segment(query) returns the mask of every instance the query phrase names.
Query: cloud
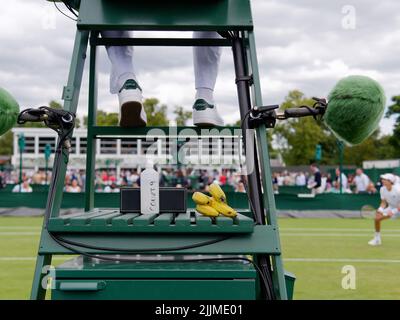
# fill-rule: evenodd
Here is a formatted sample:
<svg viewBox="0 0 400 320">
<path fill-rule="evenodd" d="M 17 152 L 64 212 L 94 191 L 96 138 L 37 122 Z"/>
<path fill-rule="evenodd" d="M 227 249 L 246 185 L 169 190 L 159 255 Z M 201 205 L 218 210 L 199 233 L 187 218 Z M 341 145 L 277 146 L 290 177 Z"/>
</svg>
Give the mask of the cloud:
<svg viewBox="0 0 400 320">
<path fill-rule="evenodd" d="M 252 0 L 252 5 L 263 98 L 265 104 L 280 103 L 291 89 L 299 89 L 309 96 L 326 96 L 337 80 L 350 74 L 365 74 L 377 79 L 384 87 L 389 105 L 391 96 L 399 94 L 400 66 L 398 59 L 400 55 L 400 16 L 400 2 L 395 0 L 378 1 L 372 0 L 352 0 L 351 7 L 355 15 L 355 29 L 347 29 L 342 25 L 348 14 L 348 1 L 286 0 Z M 12 92 L 24 107 L 42 105 L 53 99 L 60 99 L 63 87 L 67 80 L 75 30 L 74 22 L 59 14 L 50 2 L 33 0 L 15 0 L 3 4 L 0 14 L 0 86 Z M 190 111 L 194 96 L 194 85 L 192 61 L 192 50 L 188 48 L 141 48 L 135 48 L 135 65 L 145 97 L 156 97 L 169 107 L 168 113 L 172 117 L 173 107 L 179 105 Z M 218 81 L 215 90 L 216 101 L 226 121 L 231 123 L 239 119 L 239 114 L 231 49 L 224 48 Z M 118 99 L 109 93 L 109 82 L 108 75 L 110 67 L 104 48 L 99 48 L 99 108 L 111 111 L 118 111 Z M 87 71 L 86 67 L 78 112 L 82 115 L 87 113 Z M 393 128 L 393 119 L 383 119 L 380 130 L 388 134 Z M 136 36 L 167 36 L 156 32 L 147 33 L 139 32 Z M 173 37 L 189 37 L 190 33 L 173 32 Z"/>
</svg>

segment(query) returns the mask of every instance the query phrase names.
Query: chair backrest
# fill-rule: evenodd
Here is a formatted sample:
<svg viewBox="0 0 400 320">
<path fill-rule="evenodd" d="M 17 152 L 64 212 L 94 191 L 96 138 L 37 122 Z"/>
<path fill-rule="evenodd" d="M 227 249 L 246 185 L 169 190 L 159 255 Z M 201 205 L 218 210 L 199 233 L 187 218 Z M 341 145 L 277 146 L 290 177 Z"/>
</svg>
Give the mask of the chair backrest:
<svg viewBox="0 0 400 320">
<path fill-rule="evenodd" d="M 250 0 L 147 0 L 143 1 L 135 0 L 82 0 L 80 7 L 80 12 L 78 22 L 78 28 L 82 30 L 148 30 L 171 31 L 205 31 L 252 30 L 253 26 L 250 5 Z"/>
</svg>

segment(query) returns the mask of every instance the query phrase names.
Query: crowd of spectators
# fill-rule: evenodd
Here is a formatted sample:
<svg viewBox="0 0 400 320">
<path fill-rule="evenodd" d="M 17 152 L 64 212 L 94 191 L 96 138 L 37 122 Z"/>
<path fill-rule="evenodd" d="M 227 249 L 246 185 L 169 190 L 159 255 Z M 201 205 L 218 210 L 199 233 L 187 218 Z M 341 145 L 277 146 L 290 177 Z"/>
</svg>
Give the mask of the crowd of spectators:
<svg viewBox="0 0 400 320">
<path fill-rule="evenodd" d="M 346 174 L 337 169 L 333 175 L 328 172 L 320 172 L 318 166 L 312 164 L 309 171 L 290 172 L 286 170 L 273 173 L 273 184 L 275 193 L 279 193 L 280 187 L 289 186 L 294 186 L 308 188 L 313 193 L 353 193 L 376 193 L 379 188 L 379 182 L 375 185 L 368 176 L 359 167 L 354 173 Z M 206 190 L 209 184 L 216 182 L 229 191 L 245 192 L 246 188 L 241 175 L 236 170 L 226 169 L 221 171 L 215 170 L 203 170 L 188 168 L 175 169 L 171 168 L 165 168 L 160 171 L 160 187 L 184 187 L 190 190 Z M 135 169 L 122 169 L 118 175 L 116 169 L 96 170 L 95 183 L 96 192 L 118 192 L 121 186 L 140 187 L 140 173 Z M 14 184 L 12 192 L 32 192 L 32 185 L 45 185 L 49 183 L 51 176 L 51 171 L 47 174 L 42 170 L 36 172 L 27 170 L 22 173 L 22 183 L 19 183 L 20 179 L 17 171 L 7 172 L 0 172 L 0 189 L 7 184 Z M 65 181 L 65 192 L 75 193 L 84 192 L 85 188 L 86 175 L 85 170 L 67 170 Z"/>
<path fill-rule="evenodd" d="M 245 192 L 245 186 L 241 176 L 237 171 L 233 170 L 225 169 L 221 171 L 213 170 L 202 170 L 187 168 L 177 169 L 167 168 L 160 171 L 160 186 L 165 187 L 184 187 L 190 190 L 201 190 L 206 191 L 209 184 L 215 182 L 225 187 L 227 191 Z M 122 169 L 118 175 L 116 169 L 96 170 L 95 183 L 95 192 L 119 192 L 120 187 L 140 187 L 140 173 L 135 169 Z M 23 172 L 22 177 L 22 183 L 19 183 L 20 178 L 16 172 L 4 172 L 0 173 L 0 188 L 6 184 L 14 184 L 12 192 L 33 192 L 32 185 L 45 185 L 49 183 L 51 176 L 51 172 L 49 172 L 46 179 L 46 175 L 44 171 L 33 172 L 28 170 Z M 84 192 L 85 188 L 86 174 L 85 170 L 67 170 L 65 180 L 64 192 L 75 193 Z"/>
<path fill-rule="evenodd" d="M 279 187 L 286 186 L 296 186 L 310 189 L 314 193 L 338 193 L 341 191 L 344 193 L 367 193 L 371 194 L 376 193 L 380 183 L 375 184 L 364 172 L 360 167 L 356 169 L 355 173 L 350 173 L 346 175 L 344 172 L 340 172 L 340 168 L 336 168 L 334 176 L 330 173 L 324 173 L 320 172 L 318 166 L 313 163 L 310 167 L 310 171 L 291 172 L 287 171 L 277 172 L 273 174 L 273 179 L 274 189 L 276 193 L 279 193 Z"/>
</svg>

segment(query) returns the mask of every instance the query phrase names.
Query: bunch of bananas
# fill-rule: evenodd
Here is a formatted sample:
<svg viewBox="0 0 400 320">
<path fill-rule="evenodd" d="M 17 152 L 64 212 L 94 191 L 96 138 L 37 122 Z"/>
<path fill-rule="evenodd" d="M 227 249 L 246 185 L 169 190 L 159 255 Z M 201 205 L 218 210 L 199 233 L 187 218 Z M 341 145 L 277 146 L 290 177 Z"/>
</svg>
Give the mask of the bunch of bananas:
<svg viewBox="0 0 400 320">
<path fill-rule="evenodd" d="M 234 209 L 227 205 L 226 195 L 218 184 L 212 183 L 209 187 L 209 192 L 211 195 L 211 197 L 203 193 L 199 192 L 195 192 L 192 197 L 193 200 L 196 204 L 196 210 L 201 214 L 208 217 L 217 217 L 220 213 L 224 216 L 233 218 L 237 216 L 237 213 Z"/>
</svg>

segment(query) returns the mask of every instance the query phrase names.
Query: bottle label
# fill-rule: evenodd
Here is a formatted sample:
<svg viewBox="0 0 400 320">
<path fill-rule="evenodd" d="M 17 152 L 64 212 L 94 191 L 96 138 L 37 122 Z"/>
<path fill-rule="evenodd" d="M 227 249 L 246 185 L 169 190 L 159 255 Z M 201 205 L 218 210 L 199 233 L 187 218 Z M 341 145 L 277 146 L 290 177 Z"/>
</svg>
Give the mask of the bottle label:
<svg viewBox="0 0 400 320">
<path fill-rule="evenodd" d="M 158 186 L 156 181 L 150 181 L 149 183 L 150 187 L 149 192 L 150 190 L 150 198 L 149 205 L 148 209 L 153 212 L 158 211 L 157 208 L 158 207 L 157 202 L 157 194 Z"/>
</svg>

